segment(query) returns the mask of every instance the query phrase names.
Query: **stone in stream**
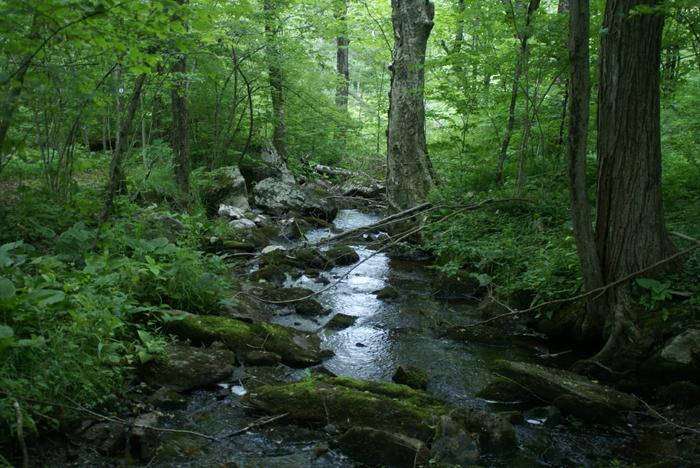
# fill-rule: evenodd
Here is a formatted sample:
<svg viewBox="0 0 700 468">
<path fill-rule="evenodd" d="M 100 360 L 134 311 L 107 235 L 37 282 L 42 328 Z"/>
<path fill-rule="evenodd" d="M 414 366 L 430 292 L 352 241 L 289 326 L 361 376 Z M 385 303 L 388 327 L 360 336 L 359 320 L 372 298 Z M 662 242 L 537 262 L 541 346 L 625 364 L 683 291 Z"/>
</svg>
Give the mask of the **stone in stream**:
<svg viewBox="0 0 700 468">
<path fill-rule="evenodd" d="M 361 381 L 344 377 L 315 376 L 298 382 L 284 385 L 273 385 L 256 388 L 243 398 L 243 404 L 248 408 L 270 414 L 289 413 L 286 419 L 300 423 L 332 424 L 341 429 L 347 429 L 357 426 L 370 427 L 393 433 L 398 433 L 421 440 L 428 440 L 434 433 L 433 427 L 439 415 L 448 413 L 449 409 L 442 401 L 426 393 L 393 383 Z"/>
<path fill-rule="evenodd" d="M 477 442 L 458 424 L 448 416 L 441 416 L 437 429 L 435 437 L 431 445 L 431 460 L 438 463 L 438 466 L 450 466 L 467 467 L 471 466 L 479 460 L 480 452 Z"/>
<path fill-rule="evenodd" d="M 279 302 L 289 301 L 290 305 L 297 301 L 311 297 L 315 294 L 314 291 L 306 288 L 299 288 L 297 287 L 289 288 L 267 287 L 260 290 L 256 291 L 257 295 L 268 301 Z"/>
<path fill-rule="evenodd" d="M 299 315 L 306 316 L 317 316 L 322 315 L 328 313 L 328 310 L 316 300 L 311 298 L 309 298 L 295 303 L 295 310 Z"/>
<path fill-rule="evenodd" d="M 427 374 L 420 368 L 413 366 L 399 366 L 391 379 L 396 383 L 409 386 L 410 387 L 419 390 L 425 390 L 429 381 Z"/>
<path fill-rule="evenodd" d="M 189 339 L 192 343 L 208 345 L 216 341 L 221 342 L 227 348 L 237 352 L 242 353 L 257 349 L 273 352 L 280 355 L 283 363 L 292 367 L 309 367 L 320 363 L 320 340 L 316 335 L 304 333 L 284 326 L 264 322 L 248 323 L 238 320 L 218 316 L 185 314 L 180 319 L 166 322 L 163 327 L 166 332 L 174 334 L 183 339 Z"/>
<path fill-rule="evenodd" d="M 357 317 L 352 316 L 340 313 L 337 313 L 333 318 L 326 323 L 325 328 L 336 330 L 340 330 L 352 326 L 357 321 Z"/>
<path fill-rule="evenodd" d="M 331 264 L 337 266 L 344 266 L 351 265 L 359 261 L 360 259 L 359 255 L 352 247 L 344 245 L 337 245 L 329 248 L 325 253 L 326 257 L 329 259 Z"/>
<path fill-rule="evenodd" d="M 363 427 L 357 426 L 350 429 L 337 440 L 337 445 L 343 453 L 356 461 L 374 466 L 384 466 L 400 468 L 411 468 L 427 463 L 430 457 L 430 452 L 422 441 L 401 434 L 369 427 Z"/>
<path fill-rule="evenodd" d="M 229 350 L 218 347 L 202 348 L 193 347 L 178 343 L 174 343 L 166 346 L 163 354 L 143 365 L 141 371 L 144 380 L 151 385 L 166 387 L 179 392 L 185 392 L 212 385 L 229 377 L 233 371 L 235 362 L 235 354 Z"/>
<path fill-rule="evenodd" d="M 566 414 L 572 414 L 582 420 L 593 422 L 609 422 L 619 419 L 626 412 L 634 410 L 638 405 L 638 400 L 633 396 L 596 383 L 580 375 L 566 371 L 529 363 L 496 360 L 494 370 L 516 382 L 529 392 L 545 401 L 551 402 Z"/>
<path fill-rule="evenodd" d="M 163 410 L 173 410 L 185 406 L 187 403 L 187 399 L 181 394 L 167 387 L 162 387 L 148 397 L 147 401 L 156 408 Z"/>
<path fill-rule="evenodd" d="M 294 212 L 304 215 L 317 217 L 330 221 L 336 216 L 338 209 L 331 199 L 326 193 L 302 187 L 291 181 L 270 177 L 257 183 L 253 190 L 256 205 L 265 211 L 274 215 L 283 215 L 289 212 Z"/>
<path fill-rule="evenodd" d="M 450 414 L 450 418 L 456 422 L 469 433 L 477 434 L 481 449 L 486 452 L 503 452 L 515 450 L 517 446 L 515 431 L 511 423 L 504 418 L 496 414 L 493 414 L 476 407 L 465 407 L 453 410 Z"/>
<path fill-rule="evenodd" d="M 497 377 L 486 385 L 487 386 L 480 390 L 476 396 L 486 400 L 506 403 L 523 402 L 529 402 L 533 399 L 531 394 L 525 389 L 517 383 L 509 379 L 501 377 Z"/>
<path fill-rule="evenodd" d="M 388 286 L 372 292 L 374 293 L 379 300 L 390 300 L 399 298 L 399 293 L 392 287 Z"/>
</svg>

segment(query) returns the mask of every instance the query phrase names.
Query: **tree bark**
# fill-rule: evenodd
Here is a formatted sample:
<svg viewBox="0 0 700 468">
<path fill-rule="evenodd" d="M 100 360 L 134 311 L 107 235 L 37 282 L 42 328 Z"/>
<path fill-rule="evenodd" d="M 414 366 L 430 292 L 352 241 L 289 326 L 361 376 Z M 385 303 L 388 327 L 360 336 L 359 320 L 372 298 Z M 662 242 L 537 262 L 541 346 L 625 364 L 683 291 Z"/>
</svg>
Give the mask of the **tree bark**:
<svg viewBox="0 0 700 468">
<path fill-rule="evenodd" d="M 663 213 L 661 184 L 660 110 L 660 55 L 664 17 L 660 14 L 632 14 L 631 10 L 640 5 L 656 5 L 660 0 L 607 0 L 601 35 L 598 108 L 598 189 L 596 243 L 604 282 L 609 283 L 645 267 L 670 255 L 674 249 L 666 230 Z M 634 313 L 629 294 L 629 286 L 615 288 L 607 297 L 609 314 L 607 318 L 608 341 L 597 357 L 601 361 L 615 361 L 632 349 L 637 333 Z"/>
<path fill-rule="evenodd" d="M 263 6 L 265 17 L 265 31 L 267 43 L 268 73 L 268 78 L 270 87 L 273 115 L 273 133 L 272 142 L 279 155 L 286 163 L 287 159 L 286 128 L 285 103 L 283 90 L 284 80 L 283 72 L 280 65 L 280 53 L 277 45 L 278 25 L 276 19 L 276 14 L 277 10 L 276 3 L 279 0 L 265 0 Z"/>
<path fill-rule="evenodd" d="M 427 42 L 433 25 L 434 5 L 427 0 L 392 0 L 392 20 L 394 31 L 393 61 L 390 67 L 391 77 L 387 156 L 387 193 L 389 205 L 395 210 L 400 211 L 422 203 L 433 185 L 432 165 L 428 156 L 425 131 L 424 86 L 424 67 Z"/>
<path fill-rule="evenodd" d="M 13 117 L 19 102 L 19 98 L 23 90 L 25 77 L 31 61 L 25 60 L 20 68 L 17 72 L 14 79 L 11 84 L 7 97 L 3 103 L 4 110 L 0 113 L 0 173 L 7 162 L 4 159 L 4 146 L 6 137 Z"/>
<path fill-rule="evenodd" d="M 350 41 L 348 37 L 347 22 L 347 0 L 336 0 L 336 20 L 339 22 L 340 32 L 336 40 L 337 49 L 336 54 L 336 69 L 338 77 L 338 84 L 336 90 L 336 106 L 343 112 L 347 112 L 348 108 L 349 82 L 349 45 Z"/>
<path fill-rule="evenodd" d="M 568 145 L 568 172 L 570 188 L 572 223 L 585 291 L 590 291 L 603 286 L 602 274 L 596 248 L 590 208 L 587 193 L 586 167 L 590 96 L 590 76 L 589 31 L 590 17 L 589 0 L 571 0 L 571 8 L 569 20 L 569 53 L 570 71 L 569 78 L 571 99 L 570 103 Z M 601 302 L 590 296 L 587 303 L 587 312 L 582 329 L 583 335 L 598 334 L 602 331 L 603 313 Z"/>
<path fill-rule="evenodd" d="M 190 189 L 189 184 L 189 176 L 191 168 L 188 119 L 189 121 L 186 94 L 187 57 L 182 51 L 176 51 L 177 55 L 176 62 L 172 65 L 173 83 L 171 87 L 171 108 L 172 114 L 171 143 L 173 151 L 173 161 L 175 179 L 179 194 L 185 205 L 189 204 Z M 177 0 L 178 5 L 182 6 L 187 4 L 189 0 Z M 177 14 L 173 16 L 173 21 L 184 21 Z M 184 23 L 185 31 L 188 25 Z"/>
<path fill-rule="evenodd" d="M 106 188 L 106 196 L 105 205 L 101 217 L 101 222 L 106 221 L 111 216 L 113 209 L 113 203 L 116 195 L 124 192 L 126 188 L 122 168 L 123 160 L 128 148 L 128 139 L 130 131 L 139 103 L 141 94 L 146 77 L 146 74 L 141 74 L 136 79 L 130 100 L 127 113 L 123 118 L 120 125 L 117 141 L 110 164 L 108 184 Z"/>
</svg>

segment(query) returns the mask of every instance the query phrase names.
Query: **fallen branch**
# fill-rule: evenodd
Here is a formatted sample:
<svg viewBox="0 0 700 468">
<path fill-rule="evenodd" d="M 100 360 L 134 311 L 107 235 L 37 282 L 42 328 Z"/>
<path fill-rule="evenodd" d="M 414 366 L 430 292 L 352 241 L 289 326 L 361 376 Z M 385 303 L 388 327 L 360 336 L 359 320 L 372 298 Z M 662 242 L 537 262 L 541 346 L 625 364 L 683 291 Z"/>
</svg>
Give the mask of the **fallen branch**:
<svg viewBox="0 0 700 468">
<path fill-rule="evenodd" d="M 584 293 L 574 296 L 547 301 L 525 309 L 518 310 L 510 307 L 493 296 L 490 298 L 495 302 L 510 311 L 485 320 L 471 324 L 465 325 L 463 327 L 472 327 L 486 324 L 503 318 L 532 312 L 548 306 L 573 302 L 595 294 L 597 299 L 610 289 L 633 279 L 644 273 L 648 272 L 687 254 L 700 247 L 700 240 L 691 237 L 681 233 L 673 232 L 671 234 L 693 243 L 693 245 L 676 253 L 612 282 Z"/>
<path fill-rule="evenodd" d="M 287 416 L 290 413 L 284 413 L 275 416 L 269 417 L 264 417 L 257 420 L 247 426 L 220 437 L 221 439 L 235 436 L 240 435 L 249 431 L 255 428 L 261 427 L 270 424 Z"/>
<path fill-rule="evenodd" d="M 678 424 L 674 422 L 660 413 L 640 397 L 634 395 L 637 400 L 641 402 L 652 416 L 657 418 L 663 421 L 667 424 L 681 430 L 691 432 L 696 434 L 700 434 L 700 430 L 695 428 Z"/>
</svg>

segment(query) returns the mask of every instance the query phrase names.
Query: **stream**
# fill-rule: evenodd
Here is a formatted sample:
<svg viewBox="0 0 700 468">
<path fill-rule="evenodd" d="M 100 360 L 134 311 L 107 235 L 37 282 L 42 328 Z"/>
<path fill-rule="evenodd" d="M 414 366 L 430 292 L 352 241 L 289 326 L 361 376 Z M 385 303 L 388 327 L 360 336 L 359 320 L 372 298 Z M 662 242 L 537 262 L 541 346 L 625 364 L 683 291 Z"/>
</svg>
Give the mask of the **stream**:
<svg viewBox="0 0 700 468">
<path fill-rule="evenodd" d="M 499 346 L 462 343 L 439 336 L 437 329 L 442 324 L 462 325 L 479 321 L 479 315 L 472 304 L 439 302 L 432 295 L 434 270 L 423 264 L 393 258 L 357 244 L 355 248 L 364 264 L 335 268 L 325 274 L 331 282 L 347 276 L 336 286 L 320 294 L 317 299 L 333 312 L 317 319 L 300 317 L 289 307 L 275 307 L 273 322 L 302 330 L 317 332 L 322 340 L 322 348 L 332 350 L 334 355 L 322 364 L 325 369 L 337 375 L 361 379 L 389 381 L 399 365 L 411 365 L 422 369 L 430 376 L 427 391 L 454 406 L 475 405 L 493 411 L 505 412 L 520 409 L 515 405 L 495 405 L 474 396 L 494 377 L 488 363 L 501 359 L 556 365 L 549 356 L 563 350 L 552 348 L 541 336 L 525 336 L 509 345 Z M 615 426 L 595 426 L 548 419 L 536 412 L 528 412 L 515 426 L 520 450 L 508 455 L 483 454 L 479 465 L 512 467 L 547 466 L 616 466 L 617 461 L 641 464 L 655 462 L 665 442 L 653 428 L 630 424 Z M 215 443 L 185 434 L 161 434 L 162 450 L 148 465 L 159 467 L 342 467 L 355 465 L 340 452 L 328 446 L 332 437 L 322 429 L 312 429 L 286 424 L 282 422 L 255 428 Z M 197 391 L 189 395 L 187 405 L 161 421 L 162 427 L 195 431 L 206 434 L 225 434 L 251 424 L 257 417 L 246 414 L 240 404 L 240 394 L 265 383 L 295 381 L 303 378 L 312 371 L 293 369 L 280 365 L 273 367 L 238 367 L 231 381 L 220 383 L 218 389 Z M 353 210 L 341 210 L 334 224 L 338 230 L 348 230 L 377 222 L 382 217 Z M 337 313 L 358 317 L 354 325 L 338 331 L 324 329 L 323 325 Z M 111 466 L 121 464 L 92 454 L 81 453 L 79 466 Z M 295 280 L 288 279 L 286 285 L 321 290 L 326 286 L 315 279 L 303 276 Z M 393 287 L 400 294 L 396 300 L 378 300 L 374 291 L 387 286 Z M 318 229 L 306 234 L 309 242 L 314 243 L 331 234 L 330 229 Z"/>
</svg>

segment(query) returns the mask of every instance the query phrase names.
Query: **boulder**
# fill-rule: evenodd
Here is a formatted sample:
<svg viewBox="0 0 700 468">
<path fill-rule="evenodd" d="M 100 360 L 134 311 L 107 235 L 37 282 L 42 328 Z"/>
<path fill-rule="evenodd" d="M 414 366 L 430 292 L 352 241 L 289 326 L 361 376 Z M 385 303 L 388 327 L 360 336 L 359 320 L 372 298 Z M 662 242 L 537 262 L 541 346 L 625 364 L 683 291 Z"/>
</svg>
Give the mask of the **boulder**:
<svg viewBox="0 0 700 468">
<path fill-rule="evenodd" d="M 431 448 L 431 460 L 438 463 L 438 466 L 463 467 L 469 467 L 474 465 L 478 461 L 480 454 L 479 446 L 472 437 L 468 435 L 464 429 L 448 416 L 441 416 L 437 429 L 435 438 L 432 443 Z"/>
<path fill-rule="evenodd" d="M 199 348 L 177 343 L 166 346 L 163 355 L 145 364 L 142 369 L 142 374 L 145 381 L 151 385 L 165 387 L 178 392 L 185 392 L 212 385 L 225 379 L 231 375 L 235 361 L 235 355 L 230 350 L 216 347 L 206 348 Z"/>
<path fill-rule="evenodd" d="M 506 379 L 501 377 L 497 377 L 477 393 L 477 397 L 487 400 L 492 401 L 508 403 L 521 402 L 528 402 L 533 398 L 530 394 L 518 384 L 510 379 Z"/>
<path fill-rule="evenodd" d="M 347 328 L 353 325 L 356 321 L 357 317 L 352 316 L 340 313 L 338 313 L 331 318 L 326 324 L 325 327 L 329 329 L 336 330 Z"/>
<path fill-rule="evenodd" d="M 227 205 L 245 211 L 249 210 L 248 195 L 246 183 L 238 167 L 234 166 L 226 166 L 202 174 L 197 181 L 197 185 L 200 196 L 205 207 L 210 214 L 217 212 L 220 204 Z"/>
<path fill-rule="evenodd" d="M 399 366 L 392 377 L 392 381 L 399 384 L 405 385 L 418 390 L 425 390 L 429 381 L 427 374 L 420 368 L 413 366 Z"/>
<path fill-rule="evenodd" d="M 249 408 L 271 414 L 288 413 L 287 420 L 305 423 L 332 424 L 341 429 L 347 429 L 357 426 L 369 427 L 395 433 L 399 433 L 422 440 L 428 440 L 433 434 L 433 425 L 437 416 L 448 413 L 448 408 L 439 400 L 424 392 L 414 390 L 406 386 L 390 383 L 361 381 L 344 377 L 329 377 L 317 375 L 298 382 L 284 385 L 273 385 L 260 387 L 243 398 L 243 404 Z"/>
<path fill-rule="evenodd" d="M 656 355 L 652 357 L 645 370 L 647 373 L 667 375 L 683 378 L 689 378 L 700 381 L 700 329 L 691 328 L 670 339 L 666 343 Z"/>
<path fill-rule="evenodd" d="M 638 401 L 635 397 L 594 382 L 580 375 L 563 370 L 550 368 L 535 364 L 498 360 L 495 364 L 495 370 L 521 385 L 526 390 L 545 401 L 551 402 L 565 413 L 572 414 L 580 419 L 593 422 L 609 422 L 620 418 L 624 413 L 635 409 L 638 405 Z"/>
<path fill-rule="evenodd" d="M 229 221 L 229 225 L 232 229 L 237 230 L 245 230 L 257 228 L 257 226 L 254 221 L 246 218 L 242 218 L 240 219 L 236 219 L 230 222 Z"/>
<path fill-rule="evenodd" d="M 337 266 L 344 266 L 351 265 L 359 261 L 360 257 L 352 247 L 344 245 L 337 245 L 329 248 L 325 253 L 326 257 L 329 259 L 331 264 Z"/>
<path fill-rule="evenodd" d="M 294 212 L 309 216 L 313 216 L 331 221 L 337 213 L 337 207 L 326 194 L 301 187 L 291 182 L 276 178 L 268 178 L 261 181 L 254 187 L 253 192 L 256 204 L 260 208 L 274 215 L 283 215 L 289 212 Z"/>
<path fill-rule="evenodd" d="M 450 418 L 455 421 L 468 432 L 474 434 L 478 434 L 479 445 L 484 452 L 505 452 L 517 449 L 517 442 L 514 428 L 511 423 L 504 418 L 496 414 L 493 414 L 476 407 L 466 407 L 464 408 L 457 408 L 450 413 Z"/>
<path fill-rule="evenodd" d="M 320 339 L 312 334 L 307 334 L 284 326 L 262 322 L 254 323 L 249 323 L 239 320 L 224 317 L 203 315 L 199 316 L 185 313 L 181 319 L 164 323 L 164 331 L 172 333 L 183 339 L 189 339 L 192 343 L 208 345 L 216 341 L 222 342 L 225 347 L 238 353 L 242 353 L 257 349 L 273 352 L 280 355 L 283 363 L 292 367 L 308 367 L 320 363 Z"/>
<path fill-rule="evenodd" d="M 370 199 L 375 199 L 380 198 L 386 194 L 386 187 L 382 184 L 375 182 L 368 182 L 364 183 L 351 180 L 349 180 L 333 188 L 335 191 L 346 197 L 358 197 Z"/>
<path fill-rule="evenodd" d="M 372 292 L 376 295 L 377 299 L 384 300 L 390 300 L 399 298 L 399 293 L 392 287 L 388 286 L 381 289 Z"/>
<path fill-rule="evenodd" d="M 129 455 L 136 460 L 149 461 L 155 457 L 159 444 L 159 432 L 152 429 L 158 427 L 159 416 L 155 413 L 146 413 L 136 417 L 133 421 L 133 427 L 129 434 L 128 443 Z"/>
<path fill-rule="evenodd" d="M 253 184 L 267 178 L 274 177 L 294 183 L 294 178 L 283 159 L 279 155 L 273 145 L 269 145 L 261 150 L 257 158 L 247 158 L 240 162 L 240 170 L 246 180 L 249 184 Z"/>
<path fill-rule="evenodd" d="M 123 425 L 115 422 L 101 421 L 85 421 L 73 436 L 78 441 L 98 451 L 99 453 L 110 456 L 117 456 L 124 453 L 126 442 L 124 427 Z"/>
<path fill-rule="evenodd" d="M 217 213 L 220 217 L 227 217 L 233 219 L 240 219 L 244 218 L 246 213 L 243 209 L 236 207 L 224 204 L 220 204 Z"/>
<path fill-rule="evenodd" d="M 162 387 L 148 397 L 148 402 L 156 408 L 163 410 L 172 410 L 177 409 L 187 404 L 187 399 L 181 394 L 167 387 Z"/>
<path fill-rule="evenodd" d="M 295 310 L 299 315 L 308 316 L 317 316 L 325 314 L 329 311 L 315 299 L 309 298 L 295 303 Z"/>
<path fill-rule="evenodd" d="M 353 427 L 342 435 L 337 442 L 337 446 L 349 457 L 356 461 L 373 466 L 382 466 L 402 468 L 413 468 L 427 463 L 430 457 L 430 452 L 422 441 L 401 434 L 369 427 Z"/>
</svg>

